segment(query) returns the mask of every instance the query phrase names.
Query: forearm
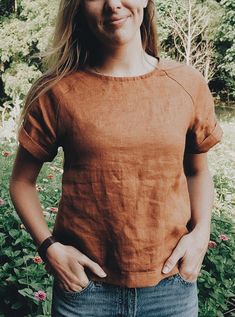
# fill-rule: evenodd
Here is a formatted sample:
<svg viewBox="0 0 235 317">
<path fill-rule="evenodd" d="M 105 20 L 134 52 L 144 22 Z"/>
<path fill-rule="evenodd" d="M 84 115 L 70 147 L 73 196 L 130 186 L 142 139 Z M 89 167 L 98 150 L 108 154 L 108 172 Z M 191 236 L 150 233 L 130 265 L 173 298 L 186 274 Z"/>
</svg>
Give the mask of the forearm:
<svg viewBox="0 0 235 317">
<path fill-rule="evenodd" d="M 51 235 L 51 233 L 46 222 L 36 189 L 34 185 L 27 182 L 19 181 L 11 181 L 10 186 L 10 194 L 12 201 L 17 213 L 21 219 L 22 223 L 23 223 L 33 239 L 35 244 L 38 246 L 43 240 Z"/>
<path fill-rule="evenodd" d="M 205 239 L 209 240 L 210 235 L 211 215 L 212 208 L 214 199 L 214 186 L 212 178 L 210 171 L 207 169 L 202 172 L 199 172 L 190 176 L 187 176 L 188 189 L 190 198 L 191 210 L 191 229 L 195 231 L 200 231 L 202 235 Z"/>
</svg>

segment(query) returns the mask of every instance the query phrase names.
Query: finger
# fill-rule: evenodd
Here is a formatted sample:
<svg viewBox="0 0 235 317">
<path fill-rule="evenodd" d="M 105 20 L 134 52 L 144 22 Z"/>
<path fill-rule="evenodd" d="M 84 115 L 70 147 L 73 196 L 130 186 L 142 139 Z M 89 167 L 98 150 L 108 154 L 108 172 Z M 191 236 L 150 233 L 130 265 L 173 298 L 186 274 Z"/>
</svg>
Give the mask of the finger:
<svg viewBox="0 0 235 317">
<path fill-rule="evenodd" d="M 69 292 L 70 291 L 77 291 L 77 289 L 74 289 L 70 287 L 70 285 L 64 282 L 60 281 L 58 281 L 58 283 L 59 287 L 63 289 L 64 290 Z"/>
<path fill-rule="evenodd" d="M 173 251 L 171 255 L 167 260 L 164 265 L 163 268 L 162 272 L 165 274 L 170 272 L 175 266 L 179 260 L 180 258 L 184 256 L 185 252 L 182 246 L 178 244 L 176 248 Z"/>
<path fill-rule="evenodd" d="M 97 275 L 101 277 L 104 277 L 108 275 L 104 272 L 104 271 L 100 266 L 99 264 L 95 262 L 90 259 L 84 254 L 83 253 L 80 257 L 79 255 L 79 260 L 78 260 L 81 265 L 84 266 L 88 267 L 89 269 Z"/>
<path fill-rule="evenodd" d="M 54 273 L 55 277 L 59 280 L 62 285 L 64 289 L 69 289 L 74 291 L 86 286 L 87 285 L 89 281 L 84 271 L 84 269 L 78 262 L 75 256 L 71 257 L 69 257 L 63 262 L 61 262 L 59 266 L 54 267 Z M 47 265 L 48 270 L 50 267 L 50 265 Z"/>
<path fill-rule="evenodd" d="M 78 292 L 82 290 L 84 288 L 82 287 L 81 286 L 74 283 L 67 284 L 65 283 L 64 282 L 63 287 L 64 289 L 70 292 L 72 291 L 73 292 Z"/>
<path fill-rule="evenodd" d="M 197 280 L 197 279 L 200 274 L 201 263 L 200 262 L 195 266 L 197 267 L 193 267 L 193 265 L 190 266 L 190 265 L 185 266 L 182 264 L 179 269 L 180 274 L 187 280 L 193 281 Z M 195 264 L 195 261 L 194 262 Z"/>
<path fill-rule="evenodd" d="M 78 259 L 78 261 L 84 268 L 85 266 L 87 267 L 93 272 L 99 276 L 102 277 L 108 276 L 107 275 L 104 271 L 99 265 L 99 264 L 93 261 L 83 253 L 77 249 L 71 246 L 71 251 L 75 253 L 73 254 L 76 255 Z"/>
<path fill-rule="evenodd" d="M 89 280 L 85 272 L 84 268 L 80 263 L 76 262 L 70 262 L 69 265 L 69 267 L 71 271 L 73 276 L 72 275 L 72 280 L 70 281 L 71 285 L 72 283 L 75 284 L 75 287 L 81 286 L 79 287 L 85 287 L 89 282 Z"/>
<path fill-rule="evenodd" d="M 180 267 L 179 272 L 183 277 L 184 278 L 187 280 L 195 280 L 197 276 L 197 272 L 195 268 L 192 268 L 189 266 L 182 267 L 184 266 Z"/>
<path fill-rule="evenodd" d="M 61 287 L 66 290 L 68 291 L 72 291 L 74 292 L 82 290 L 89 282 L 89 281 L 85 273 L 85 271 L 82 275 L 82 270 L 75 272 L 73 270 L 73 264 L 72 266 L 68 266 L 68 272 L 67 270 L 66 274 L 61 274 L 62 278 L 56 278 L 59 279 Z"/>
<path fill-rule="evenodd" d="M 76 291 L 80 290 L 86 286 L 89 282 L 89 280 L 85 272 L 83 266 L 75 259 L 77 258 L 69 258 L 71 259 L 67 262 L 66 269 L 61 270 L 56 272 L 57 277 L 64 286 L 65 289 L 72 291 Z"/>
</svg>

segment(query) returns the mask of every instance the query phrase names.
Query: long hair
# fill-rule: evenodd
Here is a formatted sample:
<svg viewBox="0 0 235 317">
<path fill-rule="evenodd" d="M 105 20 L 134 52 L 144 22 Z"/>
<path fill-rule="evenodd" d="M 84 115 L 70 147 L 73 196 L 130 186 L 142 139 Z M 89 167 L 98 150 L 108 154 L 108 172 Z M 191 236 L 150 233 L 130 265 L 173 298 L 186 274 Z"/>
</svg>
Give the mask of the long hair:
<svg viewBox="0 0 235 317">
<path fill-rule="evenodd" d="M 24 105 L 20 115 L 17 130 L 18 133 L 24 119 L 31 105 L 36 99 L 38 97 L 43 94 L 64 77 L 84 67 L 84 66 L 92 64 L 92 51 L 97 45 L 97 40 L 86 25 L 80 8 L 81 0 L 61 0 L 55 24 L 54 35 L 53 33 L 51 44 L 46 51 L 46 52 L 39 54 L 42 60 L 43 65 L 46 70 L 32 85 L 27 94 L 24 100 Z M 158 37 L 154 0 L 149 0 L 146 8 L 144 8 L 144 12 L 143 21 L 140 28 L 142 45 L 144 50 L 153 57 L 159 58 L 159 54 Z"/>
</svg>

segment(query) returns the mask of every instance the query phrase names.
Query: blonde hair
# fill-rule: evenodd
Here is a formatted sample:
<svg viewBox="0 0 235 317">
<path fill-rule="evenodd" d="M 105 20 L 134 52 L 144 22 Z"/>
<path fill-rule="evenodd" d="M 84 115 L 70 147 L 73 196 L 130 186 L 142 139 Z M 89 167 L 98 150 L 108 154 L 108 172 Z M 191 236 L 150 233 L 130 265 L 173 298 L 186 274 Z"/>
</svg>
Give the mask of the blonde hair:
<svg viewBox="0 0 235 317">
<path fill-rule="evenodd" d="M 28 92 L 24 100 L 24 105 L 20 115 L 17 131 L 19 134 L 19 130 L 31 104 L 41 95 L 47 91 L 60 80 L 64 77 L 92 63 L 91 57 L 92 48 L 94 50 L 97 40 L 87 27 L 84 33 L 84 27 L 86 27 L 80 7 L 81 0 L 61 0 L 55 24 L 54 32 L 51 43 L 51 47 L 48 47 L 45 53 L 36 55 L 42 58 L 43 65 L 46 70 L 41 77 L 34 82 Z M 140 29 L 143 49 L 149 54 L 154 57 L 159 58 L 158 36 L 155 15 L 155 6 L 153 0 L 149 0 L 147 6 L 144 10 L 144 16 Z"/>
</svg>

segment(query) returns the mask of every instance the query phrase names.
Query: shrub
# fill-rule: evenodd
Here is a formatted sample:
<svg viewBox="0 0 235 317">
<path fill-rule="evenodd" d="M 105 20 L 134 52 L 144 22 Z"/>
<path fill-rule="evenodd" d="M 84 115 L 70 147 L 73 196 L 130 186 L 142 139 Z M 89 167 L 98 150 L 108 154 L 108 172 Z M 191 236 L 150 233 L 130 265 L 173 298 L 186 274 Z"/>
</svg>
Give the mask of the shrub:
<svg viewBox="0 0 235 317">
<path fill-rule="evenodd" d="M 1 153 L 0 163 L 3 168 L 1 172 L 5 175 L 1 178 L 0 201 L 0 278 L 1 282 L 0 295 L 0 316 L 8 317 L 17 316 L 17 317 L 50 316 L 52 276 L 45 270 L 44 265 L 37 253 L 34 242 L 22 223 L 13 206 L 9 195 L 8 184 L 9 175 L 12 164 L 12 149 L 7 150 L 5 146 Z M 44 213 L 49 229 L 53 227 L 56 215 L 56 209 L 60 198 L 61 168 L 57 167 L 57 163 L 61 166 L 61 157 L 59 154 L 53 163 L 46 163 L 44 164 L 37 181 L 37 188 Z M 44 293 L 37 293 L 42 290 Z"/>
</svg>

